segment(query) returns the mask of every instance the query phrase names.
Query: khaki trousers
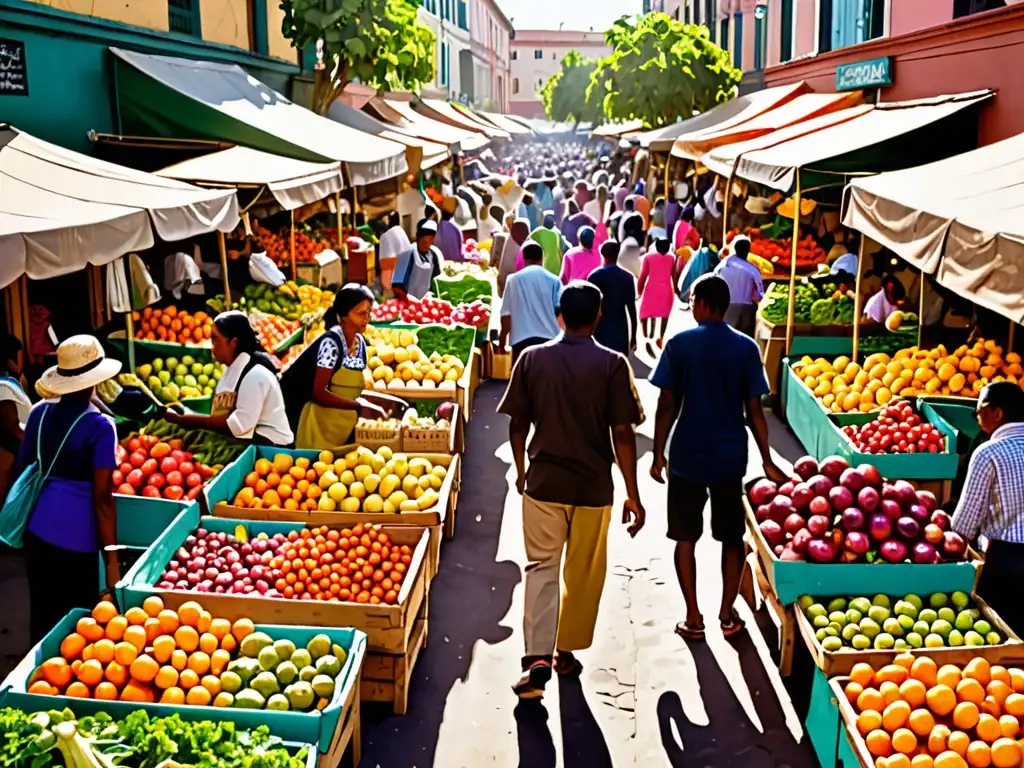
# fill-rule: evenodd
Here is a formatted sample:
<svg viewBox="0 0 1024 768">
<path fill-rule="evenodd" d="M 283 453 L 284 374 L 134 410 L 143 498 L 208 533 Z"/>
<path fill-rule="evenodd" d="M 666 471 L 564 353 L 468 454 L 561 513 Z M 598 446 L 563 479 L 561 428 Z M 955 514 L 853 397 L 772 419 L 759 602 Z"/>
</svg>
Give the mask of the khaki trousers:
<svg viewBox="0 0 1024 768">
<path fill-rule="evenodd" d="M 574 651 L 585 649 L 591 645 L 605 579 L 607 558 L 607 535 L 612 507 L 584 507 L 542 502 L 523 495 L 523 521 L 526 556 L 524 626 L 526 656 L 551 656 L 555 650 Z M 565 558 L 561 574 L 562 588 L 559 596 L 559 571 L 564 550 Z"/>
</svg>

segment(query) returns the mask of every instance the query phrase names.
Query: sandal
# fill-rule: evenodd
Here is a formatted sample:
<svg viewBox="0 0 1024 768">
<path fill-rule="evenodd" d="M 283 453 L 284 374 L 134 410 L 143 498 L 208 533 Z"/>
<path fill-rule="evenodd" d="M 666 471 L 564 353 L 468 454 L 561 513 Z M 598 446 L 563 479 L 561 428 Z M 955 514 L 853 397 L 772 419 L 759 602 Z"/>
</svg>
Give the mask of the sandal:
<svg viewBox="0 0 1024 768">
<path fill-rule="evenodd" d="M 579 676 L 583 670 L 583 664 L 576 658 L 572 652 L 560 651 L 557 653 L 553 667 L 555 672 L 560 676 L 566 677 L 573 676 Z"/>
<path fill-rule="evenodd" d="M 743 620 L 734 614 L 729 620 L 729 621 L 721 623 L 721 629 L 724 637 L 727 639 L 741 632 L 745 629 L 745 624 Z"/>
<path fill-rule="evenodd" d="M 675 633 L 685 640 L 696 641 L 703 641 L 706 639 L 705 634 L 705 630 L 703 626 L 693 626 L 684 621 L 676 625 Z"/>
<path fill-rule="evenodd" d="M 537 699 L 543 696 L 546 683 L 551 679 L 552 663 L 546 659 L 538 659 L 530 664 L 520 679 L 513 687 L 513 692 L 521 699 Z"/>
</svg>

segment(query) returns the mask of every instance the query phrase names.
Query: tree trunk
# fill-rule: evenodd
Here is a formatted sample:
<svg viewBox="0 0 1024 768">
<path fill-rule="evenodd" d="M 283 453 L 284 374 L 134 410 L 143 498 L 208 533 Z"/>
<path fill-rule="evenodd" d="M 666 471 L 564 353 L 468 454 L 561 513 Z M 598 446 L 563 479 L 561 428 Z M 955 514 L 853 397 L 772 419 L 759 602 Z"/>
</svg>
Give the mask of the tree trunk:
<svg viewBox="0 0 1024 768">
<path fill-rule="evenodd" d="M 325 66 L 315 70 L 315 76 L 312 108 L 315 113 L 322 115 L 327 115 L 332 104 L 342 93 L 348 81 L 347 77 L 349 66 L 347 61 L 342 61 L 334 78 Z"/>
</svg>

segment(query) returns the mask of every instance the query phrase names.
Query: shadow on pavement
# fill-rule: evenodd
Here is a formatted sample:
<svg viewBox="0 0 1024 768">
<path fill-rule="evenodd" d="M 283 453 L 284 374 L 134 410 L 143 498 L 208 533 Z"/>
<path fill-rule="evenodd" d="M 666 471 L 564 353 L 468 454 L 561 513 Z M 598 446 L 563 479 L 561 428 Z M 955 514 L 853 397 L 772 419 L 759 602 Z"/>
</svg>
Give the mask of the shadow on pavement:
<svg viewBox="0 0 1024 768">
<path fill-rule="evenodd" d="M 721 768 L 812 768 L 818 764 L 809 748 L 796 742 L 786 724 L 784 712 L 752 641 L 744 631 L 730 643 L 738 651 L 743 680 L 748 687 L 763 729 L 763 733 L 751 722 L 707 643 L 689 643 L 696 667 L 705 709 L 709 720 L 707 725 L 695 725 L 686 717 L 679 694 L 673 691 L 662 694 L 657 706 L 661 737 L 670 765 L 674 768 L 709 766 Z"/>
<path fill-rule="evenodd" d="M 549 713 L 540 700 L 521 701 L 514 710 L 517 727 L 517 737 L 519 748 L 519 768 L 555 768 L 557 763 L 557 755 L 548 723 Z"/>
<path fill-rule="evenodd" d="M 409 709 L 405 716 L 395 717 L 385 710 L 364 708 L 362 765 L 387 767 L 413 765 L 427 767 L 434 765 L 440 729 L 449 693 L 456 682 L 466 680 L 476 643 L 498 644 L 508 638 L 513 630 L 500 624 L 510 609 L 513 590 L 522 577 L 519 566 L 511 561 L 495 562 L 508 486 L 506 476 L 509 466 L 494 455 L 494 449 L 506 440 L 507 418 L 495 412 L 504 390 L 504 382 L 483 383 L 476 393 L 473 416 L 467 427 L 466 445 L 471 447 L 463 455 L 462 488 L 459 500 L 456 538 L 442 543 L 440 569 L 430 588 L 428 642 L 417 662 L 410 685 Z M 495 671 L 507 674 L 510 686 L 518 669 Z"/>
<path fill-rule="evenodd" d="M 564 764 L 565 768 L 611 768 L 613 764 L 605 738 L 585 697 L 579 677 L 558 678 Z"/>
</svg>

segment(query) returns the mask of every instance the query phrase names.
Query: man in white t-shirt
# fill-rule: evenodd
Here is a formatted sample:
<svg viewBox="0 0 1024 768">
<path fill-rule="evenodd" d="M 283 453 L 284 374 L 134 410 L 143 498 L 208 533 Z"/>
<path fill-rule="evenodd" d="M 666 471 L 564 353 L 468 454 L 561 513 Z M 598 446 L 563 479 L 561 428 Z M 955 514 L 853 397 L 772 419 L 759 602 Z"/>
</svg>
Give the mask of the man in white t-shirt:
<svg viewBox="0 0 1024 768">
<path fill-rule="evenodd" d="M 864 315 L 866 319 L 882 324 L 892 312 L 902 307 L 906 294 L 905 288 L 899 279 L 893 275 L 883 276 L 881 289 L 867 301 L 864 310 Z"/>
</svg>

